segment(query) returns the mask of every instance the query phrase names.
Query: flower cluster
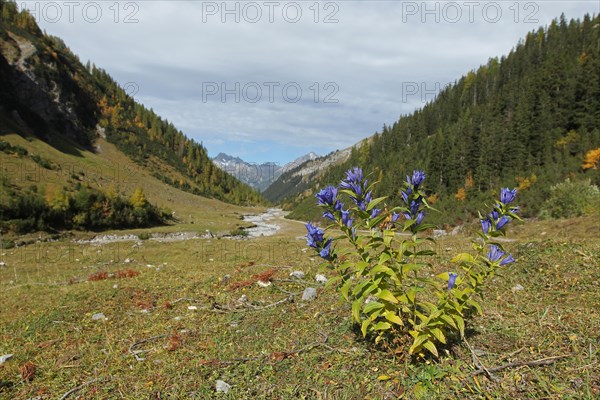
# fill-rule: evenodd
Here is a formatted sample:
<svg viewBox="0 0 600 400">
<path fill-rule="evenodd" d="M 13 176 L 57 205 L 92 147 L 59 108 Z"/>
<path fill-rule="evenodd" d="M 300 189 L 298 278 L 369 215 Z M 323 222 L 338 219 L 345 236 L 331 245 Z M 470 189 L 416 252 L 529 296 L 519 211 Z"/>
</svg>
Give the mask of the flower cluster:
<svg viewBox="0 0 600 400">
<path fill-rule="evenodd" d="M 411 176 L 407 176 L 407 182 L 405 190 L 401 191 L 402 198 L 407 207 L 407 211 L 402 212 L 403 216 L 408 220 L 415 221 L 411 228 L 414 232 L 415 227 L 421 224 L 425 216 L 424 212 L 421 208 L 423 204 L 423 195 L 420 191 L 420 186 L 424 181 L 426 177 L 425 172 L 416 169 Z"/>
<path fill-rule="evenodd" d="M 334 211 L 341 211 L 344 205 L 337 199 L 338 193 L 338 189 L 332 186 L 329 186 L 317 193 L 316 197 L 318 201 L 317 204 L 327 207 L 327 209 L 322 216 L 331 220 L 335 220 Z"/>
<path fill-rule="evenodd" d="M 330 260 L 332 255 L 331 252 L 331 248 L 332 238 L 324 239 L 324 231 L 309 222 L 305 225 L 308 231 L 307 236 L 307 245 L 317 250 L 317 251 L 321 257 L 327 260 Z"/>
<path fill-rule="evenodd" d="M 351 200 L 364 212 L 372 199 L 372 191 L 368 190 L 368 180 L 363 180 L 363 172 L 359 167 L 354 167 L 346 172 L 346 179 L 341 181 L 340 188 L 349 192 Z M 377 213 L 371 217 L 374 218 L 378 213 Z"/>
<path fill-rule="evenodd" d="M 507 188 L 502 188 L 501 191 L 500 202 L 495 206 L 493 211 L 489 215 L 484 218 L 481 218 L 480 221 L 483 233 L 487 235 L 492 232 L 501 230 L 511 219 L 505 212 L 507 205 L 515 199 L 517 190 L 516 188 L 511 190 Z M 518 211 L 518 208 L 513 208 L 509 210 L 514 213 Z"/>
<path fill-rule="evenodd" d="M 508 205 L 516 199 L 517 189 L 501 188 L 500 202 L 496 204 L 493 210 L 485 217 L 480 217 L 480 222 L 484 239 L 484 246 L 488 236 L 495 236 L 501 233 L 503 228 L 508 224 L 518 211 L 517 207 L 510 208 Z M 513 256 L 504 252 L 501 248 L 494 244 L 491 244 L 486 256 L 487 266 L 503 266 L 515 262 Z M 456 279 L 456 274 L 450 272 L 450 278 L 448 282 L 448 288 L 451 290 Z"/>
</svg>

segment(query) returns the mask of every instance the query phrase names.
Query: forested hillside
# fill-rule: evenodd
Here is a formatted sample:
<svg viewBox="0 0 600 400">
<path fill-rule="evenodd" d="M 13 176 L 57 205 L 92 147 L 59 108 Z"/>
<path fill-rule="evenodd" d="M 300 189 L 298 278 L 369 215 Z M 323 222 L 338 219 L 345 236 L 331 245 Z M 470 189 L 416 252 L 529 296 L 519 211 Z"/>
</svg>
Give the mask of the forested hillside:
<svg viewBox="0 0 600 400">
<path fill-rule="evenodd" d="M 95 137 L 103 137 L 166 183 L 189 192 L 238 204 L 255 204 L 262 199 L 259 193 L 216 167 L 208 157 L 206 149 L 199 143 L 187 137 L 172 124 L 158 116 L 155 112 L 134 101 L 111 77 L 107 72 L 89 63 L 84 66 L 61 39 L 42 33 L 31 15 L 24 11 L 19 12 L 14 1 L 0 0 L 1 15 L 0 28 L 0 111 L 2 117 L 52 145 L 59 141 L 62 135 L 84 148 L 93 149 Z"/>
<path fill-rule="evenodd" d="M 426 170 L 431 203 L 437 208 L 449 212 L 457 219 L 470 218 L 482 200 L 491 198 L 492 192 L 497 192 L 500 185 L 518 187 L 524 216 L 536 216 L 551 190 L 551 186 L 568 178 L 575 180 L 589 179 L 594 184 L 600 183 L 597 159 L 593 150 L 600 148 L 600 17 L 587 15 L 581 20 L 566 21 L 563 16 L 547 27 L 530 32 L 506 57 L 494 58 L 441 91 L 436 99 L 410 115 L 404 116 L 372 137 L 368 144 L 353 152 L 347 162 L 331 168 L 312 190 L 294 198 L 295 211 L 289 217 L 296 218 L 316 217 L 319 213 L 312 205 L 316 188 L 328 183 L 338 184 L 344 170 L 353 165 L 359 165 L 371 174 L 372 179 L 381 181 L 378 195 L 388 195 L 394 203 L 398 202 L 400 185 L 406 174 L 416 168 Z"/>
</svg>

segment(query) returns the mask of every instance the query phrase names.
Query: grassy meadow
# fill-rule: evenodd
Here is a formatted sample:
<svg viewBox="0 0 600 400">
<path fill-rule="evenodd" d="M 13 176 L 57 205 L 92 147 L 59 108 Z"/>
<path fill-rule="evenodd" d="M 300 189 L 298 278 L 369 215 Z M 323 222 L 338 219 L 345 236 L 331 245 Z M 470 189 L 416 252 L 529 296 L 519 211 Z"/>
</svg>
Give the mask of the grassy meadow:
<svg viewBox="0 0 600 400">
<path fill-rule="evenodd" d="M 411 360 L 401 352 L 395 355 L 367 343 L 349 320 L 349 306 L 340 302 L 334 288 L 315 283 L 316 273 L 330 274 L 306 248 L 302 223 L 280 219 L 281 229 L 275 236 L 241 240 L 213 238 L 164 243 L 151 240 L 112 243 L 103 245 L 79 244 L 67 239 L 2 250 L 0 275 L 0 354 L 15 354 L 0 366 L 0 399 L 59 398 L 102 399 L 196 399 L 219 398 L 244 399 L 505 399 L 591 399 L 600 397 L 600 294 L 600 218 L 592 217 L 558 221 L 531 221 L 516 226 L 508 234 L 507 248 L 518 261 L 504 270 L 487 289 L 483 315 L 468 322 L 468 342 L 473 351 L 457 339 L 442 350 L 440 359 Z M 440 269 L 457 249 L 468 247 L 468 233 L 440 238 L 435 246 L 439 254 L 433 261 Z M 236 215 L 248 210 L 228 208 L 203 225 L 223 233 L 240 222 Z M 516 365 L 495 372 L 473 375 L 477 362 L 489 369 L 511 363 Z M 300 299 L 306 286 L 318 288 L 318 299 L 306 303 Z M 232 385 L 228 393 L 215 393 L 217 379 Z M 291 280 L 289 274 L 296 269 L 306 273 L 304 280 Z M 255 283 L 260 279 L 273 281 L 267 288 Z M 168 228 L 185 231 L 191 226 L 184 224 Z M 523 365 L 540 359 L 542 365 Z M 157 233 L 158 228 L 135 232 Z"/>
</svg>

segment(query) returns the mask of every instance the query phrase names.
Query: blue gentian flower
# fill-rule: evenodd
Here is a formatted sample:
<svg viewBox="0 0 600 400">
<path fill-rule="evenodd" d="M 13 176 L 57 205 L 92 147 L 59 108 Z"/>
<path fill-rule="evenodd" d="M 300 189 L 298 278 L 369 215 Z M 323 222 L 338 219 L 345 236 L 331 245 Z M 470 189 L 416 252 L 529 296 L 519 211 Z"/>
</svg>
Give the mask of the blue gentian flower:
<svg viewBox="0 0 600 400">
<path fill-rule="evenodd" d="M 419 208 L 421 205 L 421 199 L 420 197 L 416 200 L 411 201 L 410 208 L 410 212 L 412 215 L 416 215 L 418 212 Z"/>
<path fill-rule="evenodd" d="M 376 217 L 380 214 L 381 210 L 376 208 L 375 207 L 372 211 L 371 215 L 371 219 L 375 218 Z"/>
<path fill-rule="evenodd" d="M 423 211 L 419 211 L 416 218 L 416 225 L 420 225 L 422 221 L 425 216 L 425 213 Z"/>
<path fill-rule="evenodd" d="M 409 197 L 412 193 L 412 191 L 410 187 L 405 190 L 407 191 L 401 191 L 401 195 L 404 201 L 404 203 L 409 204 Z"/>
<path fill-rule="evenodd" d="M 330 211 L 327 211 L 323 213 L 323 217 L 329 219 L 333 221 L 335 221 L 335 217 L 334 216 Z"/>
<path fill-rule="evenodd" d="M 352 227 L 353 220 L 350 216 L 350 211 L 348 210 L 342 210 L 341 215 L 342 223 L 349 228 Z"/>
<path fill-rule="evenodd" d="M 517 189 L 510 190 L 509 188 L 502 188 L 501 191 L 500 201 L 504 204 L 508 204 L 512 202 L 515 198 L 516 197 Z"/>
<path fill-rule="evenodd" d="M 354 167 L 352 168 L 346 172 L 346 178 L 345 182 L 351 183 L 350 182 L 356 183 L 360 183 L 363 179 L 363 170 L 358 167 Z"/>
<path fill-rule="evenodd" d="M 307 245 L 316 249 L 318 249 L 324 240 L 324 231 L 319 228 L 315 226 L 310 222 L 305 225 L 308 232 L 306 236 L 307 240 Z"/>
<path fill-rule="evenodd" d="M 337 193 L 338 189 L 332 186 L 328 186 L 317 193 L 315 197 L 318 199 L 318 204 L 321 205 L 326 205 L 333 206 L 336 201 Z"/>
<path fill-rule="evenodd" d="M 448 290 L 451 290 L 454 286 L 458 275 L 455 273 L 451 272 L 450 274 L 449 272 L 448 286 Z"/>
<path fill-rule="evenodd" d="M 330 247 L 332 242 L 332 239 L 328 239 L 319 252 L 319 254 L 323 259 L 330 260 L 331 256 L 331 251 Z"/>
<path fill-rule="evenodd" d="M 413 186 L 417 189 L 421 183 L 425 180 L 426 176 L 424 172 L 420 170 L 415 170 L 414 172 L 413 170 L 412 178 L 408 176 L 407 175 L 407 180 L 408 184 Z"/>
<path fill-rule="evenodd" d="M 341 201 L 337 200 L 335 204 L 334 205 L 334 210 L 337 211 L 338 211 L 342 210 L 344 205 L 343 204 Z"/>
<path fill-rule="evenodd" d="M 503 215 L 496 223 L 496 229 L 499 230 L 507 224 L 510 220 L 508 216 Z"/>
<path fill-rule="evenodd" d="M 480 219 L 480 221 L 482 228 L 483 233 L 486 234 L 488 233 L 492 225 L 488 218 L 484 219 Z"/>
<path fill-rule="evenodd" d="M 363 194 L 363 189 L 361 184 L 352 182 L 347 184 L 347 189 L 351 191 L 357 196 L 362 196 Z M 341 187 L 343 187 L 344 182 L 341 183 L 343 184 L 340 184 Z"/>
<path fill-rule="evenodd" d="M 487 259 L 491 262 L 495 262 L 499 260 L 504 256 L 505 252 L 501 250 L 498 246 L 494 245 L 490 245 L 490 250 L 487 254 Z"/>
<path fill-rule="evenodd" d="M 397 222 L 398 218 L 399 220 L 400 214 L 393 212 L 392 215 L 391 222 L 393 223 Z"/>
<path fill-rule="evenodd" d="M 494 209 L 489 215 L 491 221 L 497 221 L 499 219 L 499 215 L 498 211 Z"/>
<path fill-rule="evenodd" d="M 508 256 L 501 261 L 499 265 L 502 266 L 506 265 L 507 264 L 515 262 L 515 260 L 512 255 L 509 254 Z"/>
<path fill-rule="evenodd" d="M 360 200 L 362 201 L 355 201 L 355 202 L 359 208 L 360 209 L 363 211 L 366 211 L 366 204 L 364 200 Z"/>
</svg>

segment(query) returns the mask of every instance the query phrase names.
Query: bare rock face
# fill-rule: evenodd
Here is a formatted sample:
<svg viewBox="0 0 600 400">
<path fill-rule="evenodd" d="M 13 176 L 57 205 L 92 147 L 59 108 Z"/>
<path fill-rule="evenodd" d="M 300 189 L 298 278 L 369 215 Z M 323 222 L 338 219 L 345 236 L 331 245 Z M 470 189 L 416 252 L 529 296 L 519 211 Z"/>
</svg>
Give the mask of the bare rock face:
<svg viewBox="0 0 600 400">
<path fill-rule="evenodd" d="M 0 99 L 0 105 L 7 111 L 18 116 L 15 120 L 26 130 L 49 142 L 52 136 L 47 136 L 49 128 L 53 128 L 70 137 L 80 144 L 88 145 L 89 141 L 88 132 L 94 131 L 88 126 L 92 121 L 85 121 L 87 115 L 93 115 L 92 109 L 96 105 L 88 104 L 81 104 L 78 99 L 83 98 L 82 90 L 75 82 L 75 73 L 66 66 L 59 68 L 56 60 L 52 59 L 49 52 L 39 51 L 34 43 L 27 39 L 12 32 L 8 31 L 8 36 L 0 40 Z"/>
</svg>

